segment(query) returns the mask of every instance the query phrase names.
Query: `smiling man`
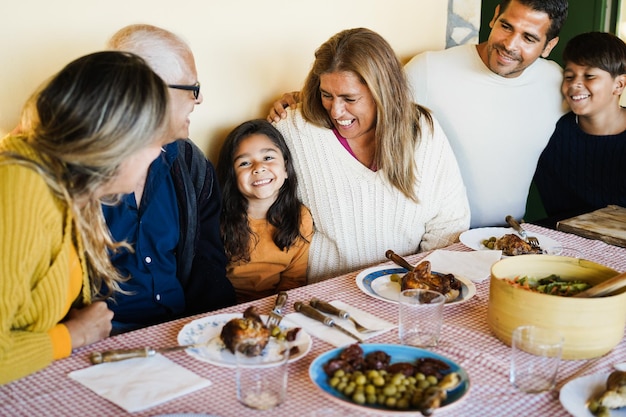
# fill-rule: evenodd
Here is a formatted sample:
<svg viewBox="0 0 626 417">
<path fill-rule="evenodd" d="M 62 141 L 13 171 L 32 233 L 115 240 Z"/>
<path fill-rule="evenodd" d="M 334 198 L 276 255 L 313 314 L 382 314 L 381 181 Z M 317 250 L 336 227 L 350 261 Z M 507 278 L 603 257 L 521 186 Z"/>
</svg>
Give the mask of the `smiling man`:
<svg viewBox="0 0 626 417">
<path fill-rule="evenodd" d="M 558 35 L 567 15 L 568 0 L 504 0 L 496 7 L 488 40 L 478 45 L 464 45 L 437 52 L 425 52 L 413 58 L 405 67 L 417 102 L 431 109 L 444 128 L 458 161 L 467 190 L 471 211 L 471 228 L 504 224 L 504 217 L 509 214 L 520 219 L 524 215 L 526 199 L 538 157 L 548 141 L 557 121 L 566 109 L 560 93 L 562 70 L 555 62 L 545 60 L 558 41 Z"/>
<path fill-rule="evenodd" d="M 124 27 L 114 34 L 107 44 L 110 49 L 131 52 L 141 56 L 169 86 L 169 122 L 171 142 L 163 147 L 161 154 L 151 165 L 146 177 L 138 182 L 133 193 L 124 196 L 120 204 L 103 208 L 107 223 L 114 238 L 119 241 L 124 240 L 133 245 L 133 251 L 121 250 L 112 255 L 112 261 L 121 274 L 130 278 L 120 286 L 127 292 L 107 301 L 114 312 L 113 333 L 118 333 L 181 317 L 213 310 L 235 304 L 234 288 L 226 276 L 226 257 L 219 230 L 219 218 L 221 210 L 221 197 L 214 168 L 199 148 L 188 138 L 191 112 L 203 101 L 192 51 L 182 38 L 167 30 L 147 24 L 135 24 Z"/>
</svg>

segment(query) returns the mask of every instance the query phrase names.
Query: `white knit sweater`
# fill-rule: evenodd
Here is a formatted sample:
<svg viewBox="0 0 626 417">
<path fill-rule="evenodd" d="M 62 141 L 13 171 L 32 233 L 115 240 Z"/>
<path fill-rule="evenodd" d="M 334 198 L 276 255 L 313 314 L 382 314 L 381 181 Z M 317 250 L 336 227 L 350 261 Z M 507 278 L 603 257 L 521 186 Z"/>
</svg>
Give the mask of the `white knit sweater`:
<svg viewBox="0 0 626 417">
<path fill-rule="evenodd" d="M 436 121 L 433 136 L 426 127 L 423 137 L 415 152 L 418 171 L 418 203 L 413 202 L 386 181 L 381 172 L 374 172 L 363 165 L 346 151 L 330 129 L 318 127 L 304 121 L 299 110 L 288 110 L 288 117 L 275 124 L 286 140 L 291 151 L 299 185 L 299 195 L 305 205 L 310 208 L 316 229 L 310 246 L 308 276 L 309 284 L 384 261 L 386 250 L 391 249 L 402 255 L 442 247 L 454 242 L 469 225 L 469 204 L 456 160 L 441 128 Z"/>
</svg>

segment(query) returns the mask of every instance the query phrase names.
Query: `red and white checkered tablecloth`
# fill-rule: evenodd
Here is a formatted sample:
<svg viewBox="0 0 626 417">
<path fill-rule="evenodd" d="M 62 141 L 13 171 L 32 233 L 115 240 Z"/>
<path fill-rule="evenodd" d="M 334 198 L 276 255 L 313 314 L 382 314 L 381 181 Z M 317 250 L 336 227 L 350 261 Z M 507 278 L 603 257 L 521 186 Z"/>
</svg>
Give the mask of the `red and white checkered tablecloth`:
<svg viewBox="0 0 626 417">
<path fill-rule="evenodd" d="M 434 351 L 447 357 L 459 364 L 468 372 L 470 379 L 470 391 L 456 406 L 436 411 L 435 416 L 569 416 L 558 400 L 558 389 L 573 378 L 599 372 L 610 372 L 614 363 L 626 362 L 626 342 L 622 342 L 604 357 L 590 360 L 563 361 L 559 370 L 557 391 L 539 394 L 526 394 L 516 391 L 508 381 L 510 348 L 495 338 L 490 331 L 486 322 L 489 284 L 488 279 L 476 285 L 477 293 L 469 302 L 445 308 L 441 343 Z M 46 369 L 14 382 L 0 387 L 0 416 L 74 416 L 88 414 L 96 416 L 117 416 L 128 415 L 125 411 L 92 392 L 67 376 L 69 372 L 90 366 L 88 356 L 90 352 L 124 348 L 176 346 L 178 333 L 185 324 L 204 315 L 200 315 L 174 321 L 113 337 L 75 351 L 71 357 L 54 363 Z M 147 410 L 131 414 L 135 416 L 153 416 L 165 414 L 197 413 L 228 417 L 247 415 L 268 416 L 313 416 L 315 410 L 326 409 L 342 416 L 359 416 L 367 413 L 331 401 L 315 387 L 308 376 L 308 369 L 313 358 L 335 347 L 314 337 L 312 349 L 306 357 L 290 364 L 288 394 L 287 400 L 277 408 L 266 411 L 254 411 L 239 404 L 235 396 L 235 369 L 214 366 L 196 359 L 184 352 L 167 353 L 168 358 L 203 377 L 212 381 L 213 385 Z M 360 291 L 354 283 L 359 270 L 336 278 L 290 291 L 288 313 L 293 312 L 293 302 L 314 297 L 342 301 L 392 322 L 397 321 L 397 306 L 371 297 Z M 582 252 L 582 257 L 608 266 L 621 272 L 626 270 L 626 249 L 533 225 L 525 225 L 529 231 L 547 236 Z M 367 340 L 372 343 L 398 343 L 397 330 L 392 330 Z M 268 311 L 273 301 L 272 297 L 254 302 L 261 311 Z M 242 312 L 246 305 L 240 305 L 210 313 Z M 451 245 L 448 250 L 469 251 L 462 243 Z M 406 258 L 414 264 L 427 254 L 419 254 Z"/>
</svg>

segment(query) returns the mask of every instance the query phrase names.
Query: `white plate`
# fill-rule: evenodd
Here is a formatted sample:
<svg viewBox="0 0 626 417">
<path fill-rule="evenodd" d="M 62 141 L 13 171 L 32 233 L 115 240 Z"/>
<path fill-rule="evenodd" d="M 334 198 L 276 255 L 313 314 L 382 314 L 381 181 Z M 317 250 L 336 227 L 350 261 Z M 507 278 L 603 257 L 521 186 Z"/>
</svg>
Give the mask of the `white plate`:
<svg viewBox="0 0 626 417">
<path fill-rule="evenodd" d="M 397 303 L 398 296 L 400 292 L 400 283 L 391 281 L 390 276 L 394 274 L 404 275 L 408 272 L 405 268 L 394 266 L 376 266 L 367 269 L 359 273 L 356 278 L 356 284 L 361 291 L 370 296 L 388 302 Z M 476 292 L 476 288 L 474 283 L 466 278 L 454 275 L 462 284 L 461 292 L 457 299 L 446 303 L 446 305 L 456 305 L 467 301 L 474 296 Z"/>
<path fill-rule="evenodd" d="M 492 237 L 500 238 L 506 234 L 515 234 L 519 236 L 520 235 L 511 228 L 499 227 L 487 227 L 483 228 L 471 229 L 462 233 L 459 238 L 464 245 L 475 250 L 490 250 L 482 244 L 482 240 L 487 240 Z M 563 246 L 559 242 L 546 236 L 538 234 L 532 232 L 528 232 L 528 236 L 533 236 L 538 239 L 540 246 L 543 250 Z"/>
<path fill-rule="evenodd" d="M 183 345 L 199 343 L 207 343 L 206 346 L 196 348 L 186 349 L 188 354 L 198 359 L 218 366 L 227 367 L 236 367 L 236 361 L 235 357 L 225 346 L 219 337 L 223 326 L 232 319 L 242 317 L 242 313 L 226 313 L 209 316 L 195 320 L 185 325 L 178 334 L 178 341 L 179 345 Z M 305 329 L 300 329 L 292 345 L 298 347 L 299 351 L 290 358 L 289 362 L 293 362 L 305 356 L 311 350 L 312 342 L 310 335 L 303 330 Z M 264 354 L 269 356 L 279 347 L 274 338 L 270 338 L 268 344 L 264 350 Z M 287 325 L 288 319 L 284 319 L 279 326 L 283 330 L 296 327 L 295 325 Z M 261 315 L 262 320 L 265 322 L 267 316 Z"/>
<path fill-rule="evenodd" d="M 605 389 L 607 379 L 610 373 L 598 373 L 592 375 L 584 376 L 573 380 L 565 384 L 560 391 L 559 399 L 564 408 L 574 417 L 595 417 L 587 408 L 586 404 L 589 399 L 602 393 Z M 611 417 L 626 417 L 626 408 L 621 409 L 615 409 L 611 410 Z"/>
</svg>

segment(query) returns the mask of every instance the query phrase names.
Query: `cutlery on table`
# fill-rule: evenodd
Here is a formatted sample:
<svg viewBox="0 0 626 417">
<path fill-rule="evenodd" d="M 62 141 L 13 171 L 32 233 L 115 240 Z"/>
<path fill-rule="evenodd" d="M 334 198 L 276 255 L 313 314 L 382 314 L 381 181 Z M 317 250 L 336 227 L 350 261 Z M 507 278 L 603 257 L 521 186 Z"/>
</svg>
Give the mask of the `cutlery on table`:
<svg viewBox="0 0 626 417">
<path fill-rule="evenodd" d="M 279 325 L 283 317 L 282 314 L 282 309 L 285 305 L 287 301 L 288 297 L 287 292 L 283 291 L 280 291 L 277 296 L 274 306 L 270 312 L 267 321 L 266 326 L 271 329 L 271 328 Z"/>
<path fill-rule="evenodd" d="M 335 323 L 333 318 L 325 315 L 311 306 L 298 301 L 299 302 L 294 303 L 294 309 L 299 312 L 306 316 L 322 323 L 327 326 L 338 330 L 361 343 L 364 341 L 358 337 L 341 326 Z"/>
<path fill-rule="evenodd" d="M 535 249 L 541 249 L 539 242 L 537 238 L 533 236 L 528 236 L 526 231 L 522 227 L 518 221 L 511 215 L 507 215 L 505 219 L 507 223 L 517 231 L 524 240 L 528 243 Z"/>
<path fill-rule="evenodd" d="M 194 344 L 161 348 L 150 348 L 150 347 L 131 349 L 118 349 L 100 352 L 92 352 L 90 355 L 90 360 L 92 364 L 98 364 L 108 362 L 114 362 L 134 358 L 140 358 L 138 357 L 146 358 L 154 356 L 158 353 L 165 353 L 188 349 L 206 345 L 206 342 Z"/>
<path fill-rule="evenodd" d="M 375 332 L 376 330 L 367 328 L 363 326 L 359 323 L 352 317 L 348 311 L 342 310 L 327 302 L 325 302 L 317 298 L 312 298 L 309 302 L 309 304 L 318 310 L 338 317 L 343 319 L 347 319 L 352 321 L 355 326 L 356 330 L 362 333 L 366 333 Z"/>
<path fill-rule="evenodd" d="M 622 288 L 626 285 L 626 272 L 623 272 L 607 280 L 595 285 L 591 287 L 586 290 L 576 294 L 572 297 L 586 298 L 601 297 L 613 293 Z"/>
<path fill-rule="evenodd" d="M 411 265 L 408 261 L 399 255 L 397 254 L 392 250 L 387 250 L 385 254 L 386 257 L 390 260 L 391 260 L 398 265 L 408 270 L 408 271 L 412 271 L 416 268 L 415 267 Z"/>
</svg>

